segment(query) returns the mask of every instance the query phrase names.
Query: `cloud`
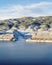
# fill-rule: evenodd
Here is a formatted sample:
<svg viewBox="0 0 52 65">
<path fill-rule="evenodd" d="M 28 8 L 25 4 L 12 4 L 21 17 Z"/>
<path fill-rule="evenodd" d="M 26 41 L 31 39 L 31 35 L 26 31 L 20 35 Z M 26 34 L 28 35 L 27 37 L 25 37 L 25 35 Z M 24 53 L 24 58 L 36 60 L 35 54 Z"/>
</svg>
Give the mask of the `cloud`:
<svg viewBox="0 0 52 65">
<path fill-rule="evenodd" d="M 26 6 L 27 9 L 30 9 L 39 8 L 52 5 L 52 3 L 50 2 L 39 2 L 41 3 L 37 3 Z"/>
<path fill-rule="evenodd" d="M 52 15 L 52 2 L 41 2 L 39 3 L 35 3 L 28 5 L 24 5 L 26 6 L 22 5 L 18 4 L 19 5 L 12 5 L 6 6 L 2 8 L 0 8 L 0 20 L 3 19 L 13 18 L 17 18 L 25 16 L 30 16 L 34 17 L 41 16 L 46 16 L 50 15 L 48 16 Z"/>
</svg>

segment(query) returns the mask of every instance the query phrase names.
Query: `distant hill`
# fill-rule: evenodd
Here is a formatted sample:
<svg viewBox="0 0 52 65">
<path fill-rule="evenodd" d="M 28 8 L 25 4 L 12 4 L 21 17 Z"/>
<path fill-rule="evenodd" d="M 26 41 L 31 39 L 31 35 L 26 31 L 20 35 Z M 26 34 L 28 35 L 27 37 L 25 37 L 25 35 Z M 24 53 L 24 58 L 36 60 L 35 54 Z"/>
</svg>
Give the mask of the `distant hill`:
<svg viewBox="0 0 52 65">
<path fill-rule="evenodd" d="M 34 17 L 36 18 L 32 17 L 26 17 L 20 18 L 10 19 L 4 20 L 0 20 L 0 31 L 5 30 L 11 29 L 13 26 L 17 28 L 18 29 L 24 29 L 22 28 L 27 29 L 29 27 L 30 27 L 34 30 L 38 29 L 36 30 L 43 28 L 41 29 L 47 30 L 51 28 L 52 28 L 52 16 L 44 16 L 40 17 Z"/>
</svg>

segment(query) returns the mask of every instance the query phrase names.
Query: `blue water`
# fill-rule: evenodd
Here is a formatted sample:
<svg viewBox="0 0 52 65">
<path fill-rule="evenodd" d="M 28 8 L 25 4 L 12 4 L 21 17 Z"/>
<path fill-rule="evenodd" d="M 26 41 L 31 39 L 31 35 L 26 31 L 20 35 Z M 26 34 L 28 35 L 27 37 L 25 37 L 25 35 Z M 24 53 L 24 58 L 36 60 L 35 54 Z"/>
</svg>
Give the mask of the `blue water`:
<svg viewBox="0 0 52 65">
<path fill-rule="evenodd" d="M 48 43 L 29 43 L 31 42 L 28 43 L 22 40 L 23 41 L 11 42 L 0 42 L 0 65 L 52 65 L 52 44 Z"/>
</svg>

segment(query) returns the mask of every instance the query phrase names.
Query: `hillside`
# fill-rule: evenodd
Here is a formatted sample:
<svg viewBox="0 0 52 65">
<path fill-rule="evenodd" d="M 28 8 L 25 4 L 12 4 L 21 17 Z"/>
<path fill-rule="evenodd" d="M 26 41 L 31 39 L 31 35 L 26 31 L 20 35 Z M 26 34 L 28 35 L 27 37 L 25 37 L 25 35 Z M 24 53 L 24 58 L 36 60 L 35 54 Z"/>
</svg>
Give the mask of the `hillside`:
<svg viewBox="0 0 52 65">
<path fill-rule="evenodd" d="M 18 29 L 27 29 L 29 27 L 34 30 L 43 29 L 43 30 L 47 30 L 51 28 L 52 28 L 52 16 L 44 16 L 40 17 L 34 17 L 36 18 L 30 17 L 26 17 L 13 19 L 1 20 L 0 21 L 0 31 L 4 30 L 8 30 L 12 28 L 12 27 L 16 27 Z"/>
</svg>

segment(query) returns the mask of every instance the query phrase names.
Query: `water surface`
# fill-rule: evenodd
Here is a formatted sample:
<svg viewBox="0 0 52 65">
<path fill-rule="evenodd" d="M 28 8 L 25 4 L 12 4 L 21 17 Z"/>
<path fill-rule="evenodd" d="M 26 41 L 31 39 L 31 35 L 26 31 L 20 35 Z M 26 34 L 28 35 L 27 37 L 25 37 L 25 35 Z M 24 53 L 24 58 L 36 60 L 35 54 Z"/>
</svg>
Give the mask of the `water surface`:
<svg viewBox="0 0 52 65">
<path fill-rule="evenodd" d="M 22 41 L 12 42 L 0 42 L 0 65 L 52 65 L 52 44 L 48 43 L 29 43 L 31 42 L 28 43 L 23 40 Z"/>
</svg>

